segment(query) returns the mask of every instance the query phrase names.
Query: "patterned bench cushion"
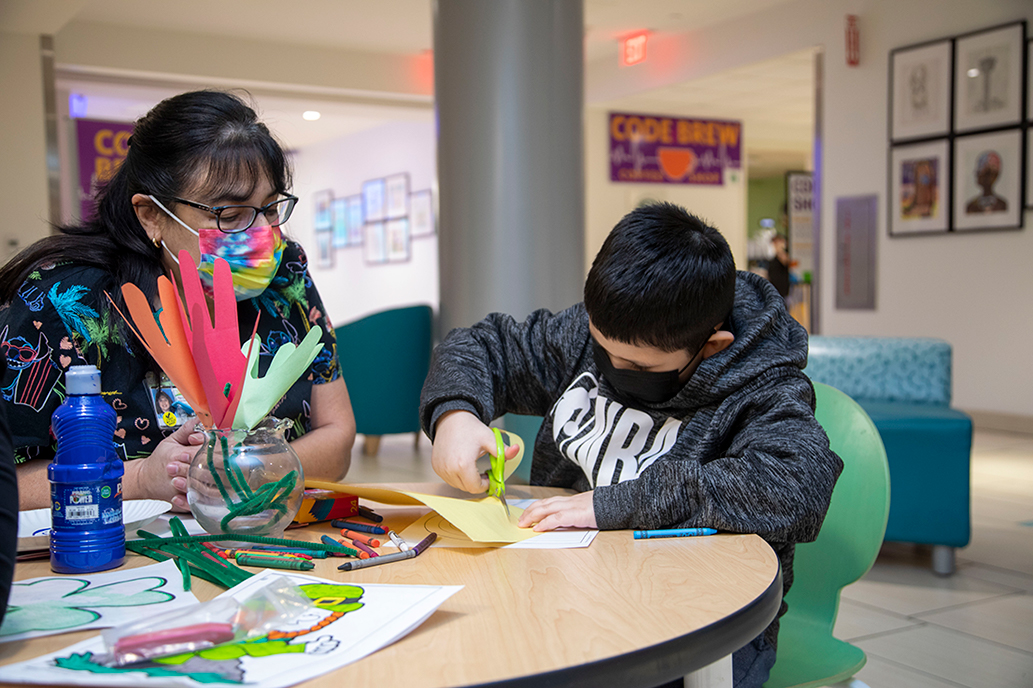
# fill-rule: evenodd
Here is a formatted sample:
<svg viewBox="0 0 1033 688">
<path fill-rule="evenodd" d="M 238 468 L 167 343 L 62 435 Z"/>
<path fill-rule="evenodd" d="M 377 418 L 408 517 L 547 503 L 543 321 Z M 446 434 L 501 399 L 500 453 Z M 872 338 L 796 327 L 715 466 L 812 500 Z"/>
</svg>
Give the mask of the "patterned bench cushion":
<svg viewBox="0 0 1033 688">
<path fill-rule="evenodd" d="M 834 386 L 859 401 L 905 402 L 949 406 L 951 399 L 951 345 L 945 341 L 927 338 L 855 337 L 820 336 L 810 336 L 808 363 L 805 372 L 813 380 Z"/>
</svg>

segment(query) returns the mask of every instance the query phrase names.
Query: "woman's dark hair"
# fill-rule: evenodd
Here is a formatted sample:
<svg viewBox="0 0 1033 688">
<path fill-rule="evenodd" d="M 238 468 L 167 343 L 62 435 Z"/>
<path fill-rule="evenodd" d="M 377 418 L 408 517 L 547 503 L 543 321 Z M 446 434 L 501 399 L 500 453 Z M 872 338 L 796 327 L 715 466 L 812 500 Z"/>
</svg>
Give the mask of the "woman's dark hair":
<svg viewBox="0 0 1033 688">
<path fill-rule="evenodd" d="M 734 301 L 735 281 L 734 260 L 727 242 L 717 230 L 677 205 L 666 203 L 657 203 L 637 208 L 622 218 L 610 233 L 594 260 L 585 284 L 584 301 L 591 322 L 605 337 L 628 344 L 650 346 L 669 352 L 684 350 L 696 352 L 713 332 L 715 326 L 728 318 Z"/>
<path fill-rule="evenodd" d="M 126 158 L 108 182 L 98 192 L 96 214 L 81 224 L 59 227 L 60 234 L 45 237 L 23 250 L 0 270 L 0 304 L 9 302 L 30 273 L 42 265 L 68 261 L 100 267 L 113 273 L 111 296 L 124 313 L 120 286 L 128 282 L 134 283 L 151 299 L 157 292 L 156 280 L 162 273 L 162 247 L 154 245 L 138 220 L 131 201 L 134 194 L 152 194 L 168 207 L 172 197 L 186 198 L 201 191 L 208 198 L 247 198 L 264 178 L 268 178 L 275 192 L 286 193 L 291 187 L 291 169 L 286 154 L 250 106 L 234 93 L 208 90 L 180 94 L 160 102 L 135 124 Z"/>
</svg>

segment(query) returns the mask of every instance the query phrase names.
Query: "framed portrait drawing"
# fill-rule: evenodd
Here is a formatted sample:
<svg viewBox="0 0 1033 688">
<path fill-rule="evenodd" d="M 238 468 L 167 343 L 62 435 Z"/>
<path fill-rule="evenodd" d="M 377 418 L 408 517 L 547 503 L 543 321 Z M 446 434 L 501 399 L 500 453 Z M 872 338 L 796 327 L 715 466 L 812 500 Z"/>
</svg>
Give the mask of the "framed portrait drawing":
<svg viewBox="0 0 1033 688">
<path fill-rule="evenodd" d="M 348 226 L 347 199 L 343 198 L 335 198 L 332 202 L 332 223 L 333 243 L 335 248 L 342 248 L 348 245 Z"/>
<path fill-rule="evenodd" d="M 364 182 L 362 191 L 364 220 L 368 223 L 382 221 L 386 216 L 385 187 L 385 181 L 383 178 Z"/>
<path fill-rule="evenodd" d="M 385 218 L 390 219 L 405 217 L 408 215 L 409 187 L 409 175 L 405 173 L 395 175 L 385 178 L 386 190 L 386 211 Z"/>
<path fill-rule="evenodd" d="M 409 218 L 398 218 L 385 222 L 386 260 L 390 262 L 403 262 L 409 260 L 411 248 Z"/>
<path fill-rule="evenodd" d="M 954 226 L 956 230 L 1004 229 L 1022 227 L 1023 216 L 1022 199 L 1023 184 L 1022 131 L 1017 129 L 956 137 L 954 144 Z"/>
<path fill-rule="evenodd" d="M 323 230 L 316 232 L 317 256 L 317 268 L 322 269 L 332 269 L 334 266 L 334 232 Z"/>
<path fill-rule="evenodd" d="M 891 140 L 895 142 L 910 139 L 948 135 L 951 125 L 951 113 L 953 41 L 947 40 L 893 50 L 890 55 L 891 67 L 890 74 Z"/>
<path fill-rule="evenodd" d="M 410 198 L 410 204 L 411 238 L 418 238 L 432 236 L 436 233 L 434 219 L 433 199 L 431 190 L 427 189 L 413 193 Z"/>
<path fill-rule="evenodd" d="M 1026 85 L 1027 103 L 1027 120 L 1033 124 L 1033 39 L 1027 40 L 1027 81 Z M 1027 201 L 1029 199 L 1027 194 Z"/>
<path fill-rule="evenodd" d="M 954 128 L 957 133 L 1021 123 L 1023 104 L 1025 100 L 1025 21 L 968 34 L 955 40 L 954 97 Z"/>
<path fill-rule="evenodd" d="M 1033 127 L 1029 127 L 1025 132 L 1026 142 L 1025 151 L 1026 149 L 1026 156 L 1025 179 L 1026 179 L 1025 204 L 1027 208 L 1033 208 Z"/>
<path fill-rule="evenodd" d="M 332 208 L 333 194 L 332 190 L 323 190 L 315 193 L 314 200 L 314 228 L 316 231 L 329 230 L 332 228 Z"/>
<path fill-rule="evenodd" d="M 346 197 L 348 241 L 348 246 L 359 246 L 363 244 L 364 232 L 363 199 L 364 198 L 360 195 Z"/>
<path fill-rule="evenodd" d="M 380 264 L 386 262 L 385 230 L 385 226 L 383 222 L 374 222 L 365 224 L 364 229 L 364 259 L 367 264 Z"/>
<path fill-rule="evenodd" d="M 890 157 L 890 184 L 888 205 L 889 213 L 889 235 L 894 236 L 914 234 L 947 232 L 950 228 L 949 213 L 950 146 L 948 138 L 930 142 L 893 146 Z"/>
</svg>

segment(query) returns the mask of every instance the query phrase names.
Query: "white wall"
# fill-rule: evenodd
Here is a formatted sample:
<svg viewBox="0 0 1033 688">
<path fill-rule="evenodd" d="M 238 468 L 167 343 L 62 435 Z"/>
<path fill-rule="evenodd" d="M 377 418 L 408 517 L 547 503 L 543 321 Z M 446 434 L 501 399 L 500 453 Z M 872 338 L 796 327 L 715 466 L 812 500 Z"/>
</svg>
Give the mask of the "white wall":
<svg viewBox="0 0 1033 688">
<path fill-rule="evenodd" d="M 0 262 L 5 262 L 11 251 L 10 241 L 16 241 L 19 249 L 48 234 L 48 185 L 46 163 L 46 142 L 41 60 L 38 36 L 0 32 L 0 103 L 0 149 L 3 153 L 4 164 L 0 166 L 0 187 L 9 198 L 0 237 Z"/>
<path fill-rule="evenodd" d="M 954 35 L 1018 19 L 1033 20 L 1033 3 L 1025 0 L 856 0 L 844 1 L 798 0 L 681 37 L 658 37 L 645 70 L 618 69 L 612 59 L 588 65 L 585 88 L 590 102 L 623 97 L 814 46 L 825 47 L 824 184 L 821 216 L 822 228 L 821 326 L 823 334 L 940 337 L 954 346 L 954 405 L 963 409 L 1033 416 L 1033 366 L 1030 355 L 1033 332 L 1033 213 L 1026 211 L 1026 229 L 1020 231 L 890 239 L 885 228 L 888 53 L 892 48 Z M 873 193 L 878 196 L 877 310 L 869 312 L 834 309 L 834 256 L 835 198 Z M 844 28 L 847 13 L 859 14 L 861 65 L 853 68 L 845 65 Z"/>
<path fill-rule="evenodd" d="M 587 107 L 585 113 L 585 153 L 586 207 L 585 265 L 586 275 L 598 250 L 614 225 L 644 199 L 672 202 L 682 206 L 719 229 L 729 243 L 738 266 L 744 270 L 746 265 L 746 175 L 741 171 L 733 175 L 725 174 L 725 183 L 721 186 L 610 182 L 609 143 L 609 108 Z M 693 116 L 693 112 L 676 112 L 662 111 L 654 114 L 689 117 Z M 622 109 L 640 112 L 649 112 L 631 107 Z M 741 157 L 745 163 L 746 151 L 744 147 Z M 743 138 L 748 141 L 748 131 L 743 131 Z"/>
<path fill-rule="evenodd" d="M 410 262 L 371 265 L 365 264 L 362 246 L 336 249 L 336 266 L 331 270 L 317 268 L 317 248 L 313 226 L 314 196 L 316 192 L 331 188 L 336 198 L 360 194 L 363 182 L 403 172 L 410 173 L 410 192 L 434 188 L 436 176 L 435 129 L 429 110 L 425 122 L 394 122 L 331 142 L 310 146 L 296 152 L 294 190 L 300 201 L 290 221 L 290 234 L 304 246 L 309 256 L 311 273 L 323 299 L 329 319 L 336 327 L 373 312 L 400 306 L 427 303 L 437 312 L 439 301 L 438 276 L 438 236 L 413 240 Z"/>
</svg>

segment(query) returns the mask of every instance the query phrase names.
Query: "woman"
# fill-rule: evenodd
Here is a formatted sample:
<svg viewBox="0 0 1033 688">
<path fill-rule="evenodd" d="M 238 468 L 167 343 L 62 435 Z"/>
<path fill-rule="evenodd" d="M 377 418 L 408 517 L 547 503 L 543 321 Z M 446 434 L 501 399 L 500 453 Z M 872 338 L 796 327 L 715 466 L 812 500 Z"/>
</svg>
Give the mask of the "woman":
<svg viewBox="0 0 1033 688">
<path fill-rule="evenodd" d="M 299 341 L 313 325 L 323 328 L 323 348 L 305 375 L 295 383 L 273 411 L 274 416 L 295 420 L 291 440 L 308 477 L 340 481 L 349 467 L 355 424 L 344 380 L 340 377 L 333 329 L 307 270 L 307 259 L 299 244 L 283 240 L 280 227 L 288 218 L 298 198 L 290 196 L 290 168 L 284 152 L 252 109 L 235 95 L 214 91 L 184 93 L 161 102 L 136 123 L 125 161 L 99 194 L 96 217 L 33 244 L 0 270 L 0 342 L 9 366 L 0 390 L 13 434 L 21 509 L 40 508 L 50 503 L 46 468 L 56 449 L 49 430 L 51 413 L 64 399 L 64 372 L 70 365 L 93 364 L 101 368 L 103 394 L 119 415 L 115 441 L 126 464 L 123 493 L 125 499 L 160 498 L 185 511 L 187 466 L 205 437 L 196 431 L 193 419 L 181 425 L 155 410 L 155 391 L 172 386 L 108 302 L 108 293 L 125 314 L 120 286 L 134 282 L 156 303 L 157 278 L 164 273 L 182 284 L 177 256 L 185 248 L 199 265 L 203 284 L 210 284 L 214 257 L 223 257 L 231 264 L 242 342 L 250 336 L 256 319 L 263 344 L 260 367 L 262 374 L 281 344 Z"/>
</svg>

